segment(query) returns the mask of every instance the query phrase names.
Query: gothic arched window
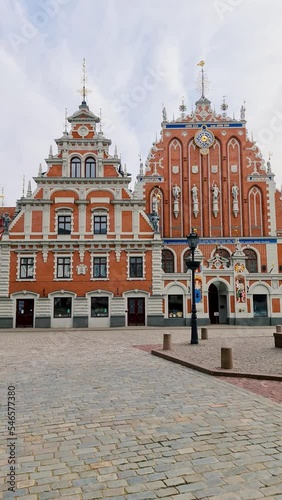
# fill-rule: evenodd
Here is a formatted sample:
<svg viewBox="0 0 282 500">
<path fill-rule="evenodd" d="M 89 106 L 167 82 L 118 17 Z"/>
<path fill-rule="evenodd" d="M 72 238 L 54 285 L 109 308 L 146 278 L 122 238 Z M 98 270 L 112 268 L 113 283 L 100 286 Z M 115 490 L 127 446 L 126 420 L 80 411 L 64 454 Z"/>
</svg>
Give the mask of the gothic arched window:
<svg viewBox="0 0 282 500">
<path fill-rule="evenodd" d="M 170 250 L 164 249 L 162 252 L 162 268 L 165 273 L 173 273 L 174 271 L 174 256 L 172 252 Z"/>
<path fill-rule="evenodd" d="M 71 159 L 71 177 L 75 177 L 76 178 L 81 177 L 81 162 L 80 158 L 76 157 L 75 157 Z"/>
<path fill-rule="evenodd" d="M 243 251 L 247 258 L 245 262 L 246 268 L 250 273 L 257 273 L 258 271 L 257 255 L 255 251 L 251 249 L 244 249 Z"/>
<path fill-rule="evenodd" d="M 85 166 L 85 177 L 88 178 L 92 178 L 96 177 L 96 162 L 94 158 L 93 157 L 89 157 L 86 159 Z"/>
</svg>

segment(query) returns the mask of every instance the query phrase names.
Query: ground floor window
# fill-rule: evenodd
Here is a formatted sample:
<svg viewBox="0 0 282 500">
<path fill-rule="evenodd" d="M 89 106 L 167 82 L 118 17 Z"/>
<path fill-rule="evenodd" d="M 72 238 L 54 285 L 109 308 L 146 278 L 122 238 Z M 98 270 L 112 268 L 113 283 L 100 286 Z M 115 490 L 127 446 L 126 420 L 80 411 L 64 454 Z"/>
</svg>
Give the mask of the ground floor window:
<svg viewBox="0 0 282 500">
<path fill-rule="evenodd" d="M 183 296 L 181 295 L 168 295 L 168 317 L 175 317 L 182 318 L 183 316 Z"/>
<path fill-rule="evenodd" d="M 109 316 L 109 312 L 108 297 L 92 297 L 91 300 L 91 317 L 107 317 Z"/>
<path fill-rule="evenodd" d="M 71 318 L 72 300 L 72 298 L 68 297 L 64 297 L 62 298 L 54 298 L 54 318 Z"/>
<path fill-rule="evenodd" d="M 254 317 L 267 317 L 268 313 L 267 312 L 267 295 L 265 294 L 254 294 L 253 297 L 253 305 Z"/>
</svg>

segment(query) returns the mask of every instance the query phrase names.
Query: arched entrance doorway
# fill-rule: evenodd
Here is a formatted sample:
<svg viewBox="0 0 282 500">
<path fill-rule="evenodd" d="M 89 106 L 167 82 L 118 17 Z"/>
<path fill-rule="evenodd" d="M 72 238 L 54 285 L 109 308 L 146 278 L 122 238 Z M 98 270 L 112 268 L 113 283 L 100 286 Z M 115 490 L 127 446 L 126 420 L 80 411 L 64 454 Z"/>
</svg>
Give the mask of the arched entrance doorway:
<svg viewBox="0 0 282 500">
<path fill-rule="evenodd" d="M 209 316 L 211 324 L 217 324 L 215 323 L 223 324 L 227 323 L 228 310 L 227 312 L 227 286 L 222 282 L 217 282 L 213 283 L 209 286 L 208 293 L 209 312 Z"/>
</svg>

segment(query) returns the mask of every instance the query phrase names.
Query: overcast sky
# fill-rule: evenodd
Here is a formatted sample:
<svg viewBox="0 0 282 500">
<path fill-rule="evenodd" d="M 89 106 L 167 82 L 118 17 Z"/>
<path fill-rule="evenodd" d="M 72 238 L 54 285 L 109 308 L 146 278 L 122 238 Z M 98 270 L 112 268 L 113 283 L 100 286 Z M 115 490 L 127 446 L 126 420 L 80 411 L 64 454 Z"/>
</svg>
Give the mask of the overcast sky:
<svg viewBox="0 0 282 500">
<path fill-rule="evenodd" d="M 47 157 L 50 144 L 57 150 L 53 139 L 62 135 L 65 107 L 69 115 L 76 111 L 81 100 L 77 90 L 81 85 L 82 58 L 86 58 L 88 86 L 93 91 L 88 97 L 89 108 L 96 114 L 103 110 L 103 129 L 106 136 L 112 140 L 111 153 L 116 143 L 129 172 L 135 176 L 138 172 L 140 152 L 144 160 L 152 143 L 160 130 L 162 103 L 166 105 L 169 119 L 179 116 L 179 105 L 184 95 L 188 111 L 199 96 L 196 83 L 199 70 L 197 63 L 204 59 L 210 86 L 207 96 L 219 112 L 223 94 L 229 106 L 228 114 L 238 117 L 242 102 L 246 101 L 247 128 L 259 145 L 266 160 L 270 151 L 278 188 L 282 183 L 281 155 L 282 133 L 282 66 L 280 52 L 282 45 L 282 3 L 277 0 L 169 0 L 145 0 L 141 2 L 125 0 L 1 0 L 0 32 L 1 40 L 0 56 L 1 70 L 0 88 L 1 102 L 0 187 L 4 187 L 6 205 L 13 205 L 22 194 L 22 177 L 26 177 L 26 189 L 28 181 L 37 175 L 39 163 Z"/>
</svg>

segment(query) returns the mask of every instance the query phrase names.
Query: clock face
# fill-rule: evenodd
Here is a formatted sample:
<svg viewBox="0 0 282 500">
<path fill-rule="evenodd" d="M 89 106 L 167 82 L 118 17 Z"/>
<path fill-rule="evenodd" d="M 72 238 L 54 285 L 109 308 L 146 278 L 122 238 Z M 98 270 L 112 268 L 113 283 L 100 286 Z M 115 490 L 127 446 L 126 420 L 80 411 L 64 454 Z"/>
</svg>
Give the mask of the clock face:
<svg viewBox="0 0 282 500">
<path fill-rule="evenodd" d="M 194 138 L 194 140 L 197 146 L 204 149 L 211 147 L 214 141 L 214 136 L 212 132 L 208 130 L 207 129 L 206 127 L 202 127 L 202 129 L 198 132 L 196 134 Z"/>
</svg>

